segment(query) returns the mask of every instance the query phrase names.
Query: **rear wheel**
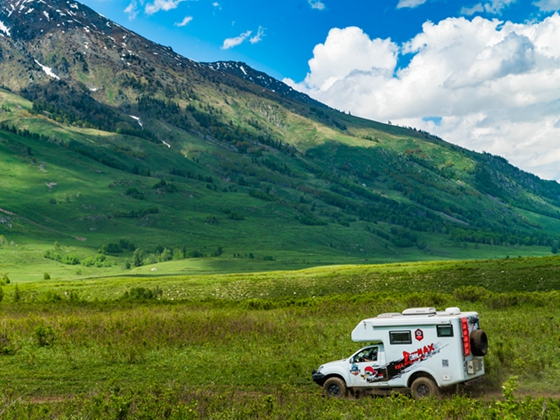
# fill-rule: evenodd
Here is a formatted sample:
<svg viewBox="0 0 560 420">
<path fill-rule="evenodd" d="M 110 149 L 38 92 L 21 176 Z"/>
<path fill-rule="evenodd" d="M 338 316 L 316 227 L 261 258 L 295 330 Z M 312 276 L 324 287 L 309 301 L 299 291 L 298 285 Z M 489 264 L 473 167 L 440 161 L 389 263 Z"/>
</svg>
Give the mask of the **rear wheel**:
<svg viewBox="0 0 560 420">
<path fill-rule="evenodd" d="M 487 336 L 484 330 L 479 329 L 471 332 L 471 348 L 473 355 L 478 356 L 484 356 L 487 354 L 488 346 L 488 341 Z"/>
<path fill-rule="evenodd" d="M 439 398 L 441 394 L 439 388 L 435 382 L 431 379 L 426 377 L 419 377 L 412 382 L 411 390 L 414 398 L 419 399 L 433 397 Z"/>
<path fill-rule="evenodd" d="M 346 384 L 341 378 L 335 377 L 331 377 L 324 382 L 323 388 L 327 397 L 334 398 L 341 398 L 345 397 L 347 393 L 347 389 Z"/>
</svg>

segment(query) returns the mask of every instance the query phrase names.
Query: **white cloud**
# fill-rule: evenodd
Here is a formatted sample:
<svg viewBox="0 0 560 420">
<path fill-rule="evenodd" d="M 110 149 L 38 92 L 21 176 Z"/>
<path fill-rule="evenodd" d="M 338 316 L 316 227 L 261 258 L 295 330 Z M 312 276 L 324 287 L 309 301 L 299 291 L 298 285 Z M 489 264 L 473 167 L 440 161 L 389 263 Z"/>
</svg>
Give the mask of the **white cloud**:
<svg viewBox="0 0 560 420">
<path fill-rule="evenodd" d="M 215 2 L 211 5 L 214 7 L 220 10 L 221 10 L 221 5 L 217 2 Z"/>
<path fill-rule="evenodd" d="M 189 23 L 193 20 L 193 17 L 191 16 L 187 16 L 180 22 L 178 22 L 174 24 L 175 26 L 182 27 L 186 26 Z"/>
<path fill-rule="evenodd" d="M 263 36 L 265 35 L 264 32 L 264 28 L 260 26 L 259 27 L 256 35 L 251 38 L 250 41 L 251 44 L 255 44 L 261 41 Z"/>
<path fill-rule="evenodd" d="M 124 11 L 128 16 L 129 20 L 133 20 L 137 17 L 138 13 L 138 11 L 137 2 L 134 0 L 124 9 Z"/>
<path fill-rule="evenodd" d="M 541 0 L 534 3 L 533 4 L 538 7 L 541 11 L 549 12 L 550 11 L 559 11 L 560 9 L 560 0 Z"/>
<path fill-rule="evenodd" d="M 500 14 L 502 10 L 509 6 L 511 4 L 516 2 L 518 0 L 491 0 L 483 4 L 483 6 L 486 12 L 493 14 Z"/>
<path fill-rule="evenodd" d="M 476 13 L 480 13 L 484 12 L 484 8 L 482 4 L 480 3 L 470 7 L 462 7 L 460 14 L 470 16 Z"/>
<path fill-rule="evenodd" d="M 399 0 L 399 2 L 396 7 L 398 8 L 396 9 L 405 8 L 414 8 L 419 6 L 425 3 L 428 0 Z"/>
<path fill-rule="evenodd" d="M 326 7 L 324 3 L 323 3 L 319 0 L 308 0 L 308 2 L 312 9 L 321 10 L 325 10 Z"/>
<path fill-rule="evenodd" d="M 162 10 L 167 11 L 175 9 L 179 4 L 186 0 L 155 0 L 155 2 L 149 3 L 145 6 L 145 10 L 146 14 L 151 15 L 156 13 Z"/>
<path fill-rule="evenodd" d="M 560 42 L 560 16 L 555 14 L 542 21 L 520 24 L 484 19 L 449 18 L 437 23 L 425 22 L 421 33 L 400 46 L 388 39 L 370 39 L 360 28 L 331 29 L 324 43 L 316 46 L 309 64 L 309 71 L 304 81 L 297 83 L 287 79 L 286 83 L 335 108 L 349 111 L 354 115 L 426 130 L 463 147 L 504 156 L 515 165 L 548 179 L 560 179 Z M 406 54 L 412 57 L 405 68 L 397 68 L 397 60 Z"/>
<path fill-rule="evenodd" d="M 252 32 L 252 31 L 249 30 L 233 38 L 229 38 L 225 40 L 224 41 L 222 46 L 221 49 L 226 50 L 234 47 L 239 45 L 244 42 L 247 38 L 249 38 Z"/>
<path fill-rule="evenodd" d="M 482 13 L 484 12 L 489 14 L 500 15 L 503 10 L 507 7 L 518 0 L 491 0 L 484 3 L 479 3 L 469 7 L 464 5 L 461 10 L 461 14 L 469 16 L 478 13 Z M 560 0 L 541 0 L 544 1 L 560 1 Z"/>
</svg>

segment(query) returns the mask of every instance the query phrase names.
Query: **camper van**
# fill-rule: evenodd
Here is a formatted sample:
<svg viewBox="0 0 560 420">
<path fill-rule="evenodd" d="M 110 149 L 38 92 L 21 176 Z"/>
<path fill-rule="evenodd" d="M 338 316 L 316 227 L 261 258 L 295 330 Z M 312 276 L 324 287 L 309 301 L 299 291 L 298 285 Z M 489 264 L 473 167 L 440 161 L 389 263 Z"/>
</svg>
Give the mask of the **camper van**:
<svg viewBox="0 0 560 420">
<path fill-rule="evenodd" d="M 442 388 L 461 383 L 468 384 L 481 380 L 484 374 L 484 365 L 483 356 L 487 354 L 488 344 L 486 333 L 480 328 L 478 312 L 461 312 L 460 308 L 452 307 L 439 311 L 432 307 L 425 308 L 409 308 L 400 313 L 385 313 L 373 318 L 364 319 L 352 331 L 351 337 L 354 342 L 370 343 L 345 359 L 324 364 L 312 372 L 312 378 L 318 385 L 322 386 L 327 396 L 338 398 L 346 396 L 348 392 L 358 395 L 363 392 L 385 394 L 396 388 L 404 389 L 409 388 L 416 399 L 432 396 L 439 397 Z"/>
</svg>

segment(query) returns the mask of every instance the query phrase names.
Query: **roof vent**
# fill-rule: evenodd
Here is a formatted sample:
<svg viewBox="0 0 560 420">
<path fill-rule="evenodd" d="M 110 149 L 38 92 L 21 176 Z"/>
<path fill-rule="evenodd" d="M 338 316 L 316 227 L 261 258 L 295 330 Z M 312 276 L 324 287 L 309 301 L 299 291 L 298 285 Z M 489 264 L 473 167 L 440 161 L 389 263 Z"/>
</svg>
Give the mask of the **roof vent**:
<svg viewBox="0 0 560 420">
<path fill-rule="evenodd" d="M 446 313 L 452 315 L 457 315 L 461 313 L 461 312 L 460 308 L 456 307 L 449 307 L 445 309 L 445 311 Z"/>
<path fill-rule="evenodd" d="M 393 313 L 383 313 L 378 315 L 377 318 L 391 318 L 399 316 L 403 316 L 402 315 L 401 313 L 391 312 Z"/>
<path fill-rule="evenodd" d="M 435 315 L 437 310 L 433 307 L 422 307 L 420 308 L 411 308 L 405 309 L 402 313 L 402 315 Z"/>
</svg>

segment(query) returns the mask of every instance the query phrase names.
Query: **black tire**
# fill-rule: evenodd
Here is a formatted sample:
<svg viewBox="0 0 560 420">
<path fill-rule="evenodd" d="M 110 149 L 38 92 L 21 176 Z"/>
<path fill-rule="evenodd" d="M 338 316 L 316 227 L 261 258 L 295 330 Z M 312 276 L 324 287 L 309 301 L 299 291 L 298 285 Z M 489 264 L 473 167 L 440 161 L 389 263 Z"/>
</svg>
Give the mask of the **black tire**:
<svg viewBox="0 0 560 420">
<path fill-rule="evenodd" d="M 331 377 L 324 382 L 323 388 L 325 393 L 327 397 L 334 398 L 342 398 L 346 397 L 347 393 L 347 387 L 345 381 L 340 378 L 336 377 Z"/>
<path fill-rule="evenodd" d="M 479 329 L 472 332 L 470 340 L 471 344 L 471 351 L 474 356 L 486 356 L 488 349 L 488 341 L 486 333 L 483 330 Z"/>
<path fill-rule="evenodd" d="M 419 377 L 414 380 L 411 387 L 411 391 L 414 398 L 417 399 L 427 398 L 431 397 L 440 398 L 441 395 L 440 390 L 436 383 L 432 379 L 425 377 Z"/>
</svg>

